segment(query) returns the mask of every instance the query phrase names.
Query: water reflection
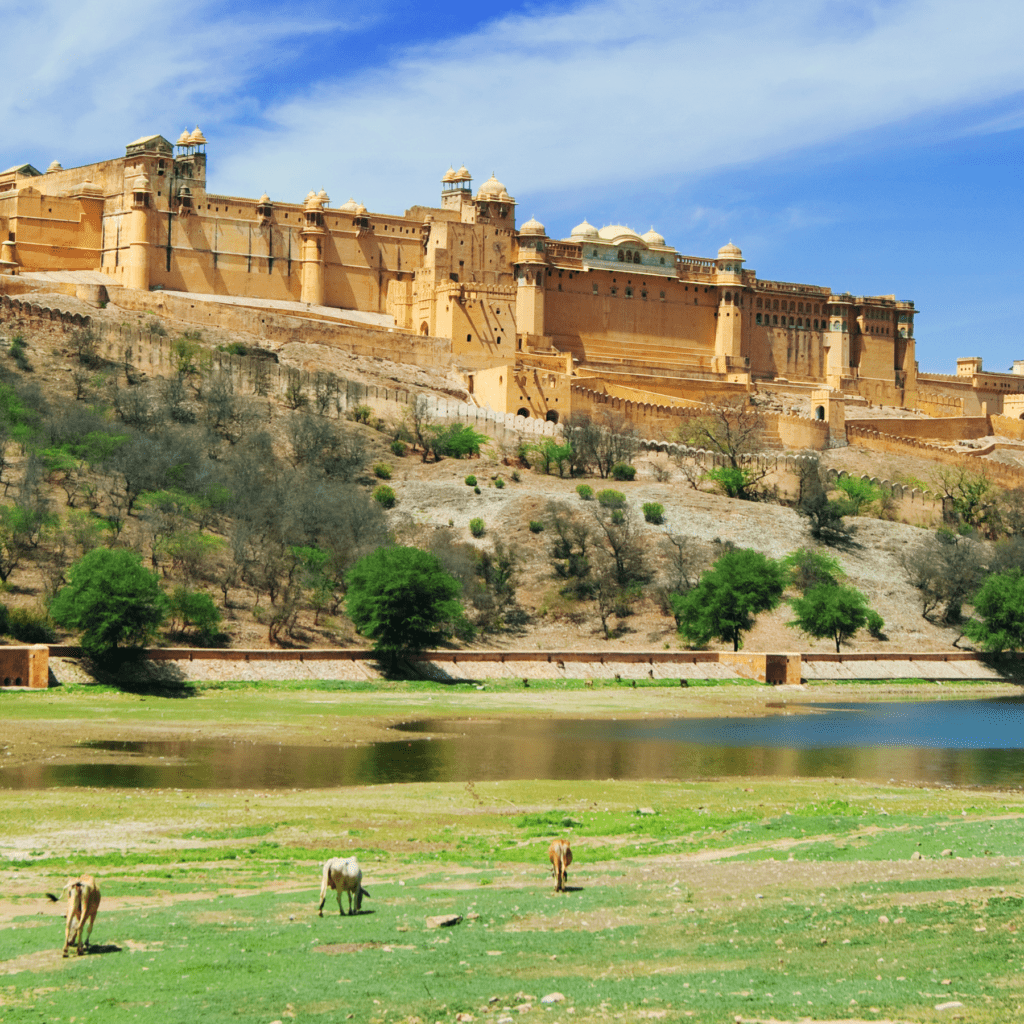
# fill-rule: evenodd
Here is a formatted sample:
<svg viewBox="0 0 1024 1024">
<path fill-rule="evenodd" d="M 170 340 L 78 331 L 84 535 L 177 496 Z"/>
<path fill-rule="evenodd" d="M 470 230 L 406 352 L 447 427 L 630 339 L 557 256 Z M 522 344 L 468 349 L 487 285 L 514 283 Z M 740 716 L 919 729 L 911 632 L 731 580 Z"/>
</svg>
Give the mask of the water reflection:
<svg viewBox="0 0 1024 1024">
<path fill-rule="evenodd" d="M 1024 779 L 1024 698 L 997 700 L 815 705 L 816 714 L 777 715 L 764 718 L 635 720 L 425 720 L 402 726 L 407 738 L 358 748 L 325 748 L 227 742 L 104 742 L 77 748 L 77 761 L 0 769 L 0 788 L 31 789 L 70 786 L 138 788 L 311 788 L 405 782 L 527 779 L 692 778 L 727 776 L 852 777 L 863 779 L 1015 787 Z"/>
</svg>

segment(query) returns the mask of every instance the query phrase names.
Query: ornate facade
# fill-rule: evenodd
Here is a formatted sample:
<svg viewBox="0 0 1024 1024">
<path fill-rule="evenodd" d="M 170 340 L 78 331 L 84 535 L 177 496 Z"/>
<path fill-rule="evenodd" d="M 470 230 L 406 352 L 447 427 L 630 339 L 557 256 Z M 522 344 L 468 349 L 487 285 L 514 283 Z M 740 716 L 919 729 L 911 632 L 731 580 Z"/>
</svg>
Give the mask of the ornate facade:
<svg viewBox="0 0 1024 1024">
<path fill-rule="evenodd" d="M 853 392 L 874 381 L 895 405 L 915 390 L 914 303 L 887 296 L 836 295 L 828 287 L 762 280 L 730 242 L 713 257 L 683 256 L 653 229 L 641 234 L 619 224 L 598 229 L 584 221 L 565 239 L 551 239 L 535 218 L 516 227 L 516 202 L 493 176 L 475 191 L 466 167 L 444 174 L 438 207 L 413 206 L 401 215 L 372 213 L 352 199 L 336 208 L 322 189 L 297 204 L 208 193 L 206 141 L 198 127 L 172 143 L 158 134 L 132 142 L 122 157 L 68 170 L 53 162 L 43 173 L 27 163 L 0 173 L 0 272 L 27 274 L 51 270 L 99 271 L 119 286 L 248 298 L 324 309 L 358 310 L 395 331 L 449 339 L 453 356 L 481 397 L 496 407 L 543 416 L 565 410 L 570 400 L 567 379 L 577 375 L 619 375 L 641 393 L 672 395 L 675 380 L 742 384 L 775 379 Z"/>
</svg>

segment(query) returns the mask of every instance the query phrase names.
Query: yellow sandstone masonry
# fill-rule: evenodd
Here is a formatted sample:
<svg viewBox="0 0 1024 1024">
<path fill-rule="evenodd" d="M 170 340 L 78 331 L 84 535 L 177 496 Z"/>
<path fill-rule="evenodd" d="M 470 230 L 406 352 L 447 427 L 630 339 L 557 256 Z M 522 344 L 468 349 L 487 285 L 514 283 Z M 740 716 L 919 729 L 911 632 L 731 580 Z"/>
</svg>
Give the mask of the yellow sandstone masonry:
<svg viewBox="0 0 1024 1024">
<path fill-rule="evenodd" d="M 891 295 L 857 296 L 821 286 L 760 279 L 731 241 L 709 257 L 685 256 L 652 227 L 642 234 L 623 224 L 596 227 L 583 220 L 566 239 L 548 238 L 544 225 L 532 217 L 517 228 L 515 199 L 493 175 L 474 191 L 470 171 L 451 168 L 442 176 L 439 206 L 413 205 L 401 214 L 372 213 L 354 198 L 335 206 L 324 189 L 310 191 L 301 202 L 226 196 L 207 191 L 207 141 L 198 127 L 172 141 L 154 134 L 128 144 L 124 156 L 66 170 L 56 160 L 42 172 L 28 162 L 0 172 L 0 274 L 15 276 L 50 271 L 90 273 L 76 295 L 99 304 L 107 281 L 122 297 L 154 290 L 221 297 L 317 322 L 342 309 L 363 318 L 367 331 L 387 332 L 394 359 L 415 362 L 415 351 L 402 336 L 444 341 L 474 400 L 497 411 L 559 422 L 574 409 L 608 411 L 613 401 L 649 418 L 675 421 L 679 409 L 725 393 L 746 395 L 759 383 L 776 381 L 811 396 L 816 432 L 789 425 L 791 444 L 819 447 L 844 441 L 842 395 L 948 417 L 1002 414 L 1004 399 L 1024 394 L 1024 374 L 985 374 L 977 357 L 959 361 L 957 376 L 918 375 L 914 341 L 915 305 Z M 1024 398 L 1006 410 L 1016 420 L 1024 410 Z"/>
</svg>

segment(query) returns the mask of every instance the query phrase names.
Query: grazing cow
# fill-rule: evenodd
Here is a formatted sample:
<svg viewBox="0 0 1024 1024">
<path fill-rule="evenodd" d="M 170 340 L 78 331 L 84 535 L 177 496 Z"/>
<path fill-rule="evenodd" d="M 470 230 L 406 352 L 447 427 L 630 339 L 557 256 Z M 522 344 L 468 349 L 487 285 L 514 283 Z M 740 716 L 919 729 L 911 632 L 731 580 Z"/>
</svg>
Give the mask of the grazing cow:
<svg viewBox="0 0 1024 1024">
<path fill-rule="evenodd" d="M 348 892 L 349 915 L 360 912 L 362 897 L 371 895 L 362 887 L 362 874 L 356 856 L 345 858 L 333 858 L 328 860 L 323 867 L 319 909 L 319 916 L 323 917 L 323 908 L 329 888 L 335 890 L 339 908 L 339 914 L 344 914 L 342 903 L 342 892 Z"/>
<path fill-rule="evenodd" d="M 568 838 L 552 841 L 549 848 L 549 857 L 552 867 L 552 873 L 556 880 L 556 891 L 564 891 L 567 878 L 567 870 L 573 859 Z"/>
<path fill-rule="evenodd" d="M 70 879 L 62 890 L 61 895 L 68 894 L 65 939 L 62 956 L 67 958 L 70 945 L 76 944 L 79 957 L 83 954 L 83 946 L 88 946 L 101 898 L 100 890 L 92 875 L 82 875 L 77 879 Z M 52 901 L 58 898 L 48 895 Z M 85 926 L 88 921 L 88 931 Z"/>
</svg>

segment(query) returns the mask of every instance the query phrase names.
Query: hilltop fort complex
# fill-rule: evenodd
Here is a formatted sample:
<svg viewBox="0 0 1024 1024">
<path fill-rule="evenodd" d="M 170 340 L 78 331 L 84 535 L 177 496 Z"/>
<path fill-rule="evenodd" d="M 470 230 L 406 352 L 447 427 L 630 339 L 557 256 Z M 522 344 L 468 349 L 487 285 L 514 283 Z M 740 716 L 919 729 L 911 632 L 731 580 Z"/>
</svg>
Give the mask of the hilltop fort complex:
<svg viewBox="0 0 1024 1024">
<path fill-rule="evenodd" d="M 439 206 L 413 206 L 400 215 L 372 213 L 353 199 L 335 207 L 322 189 L 298 203 L 231 197 L 208 192 L 206 140 L 198 128 L 172 143 L 159 134 L 136 140 L 120 157 L 67 170 L 53 162 L 44 172 L 24 163 L 0 174 L 0 293 L 61 289 L 130 309 L 151 309 L 181 292 L 191 301 L 175 305 L 175 315 L 202 307 L 201 323 L 216 322 L 218 308 L 265 322 L 269 313 L 319 322 L 320 338 L 331 324 L 330 343 L 345 348 L 347 331 L 385 333 L 390 358 L 415 363 L 427 340 L 440 345 L 475 402 L 501 412 L 550 420 L 605 404 L 662 427 L 712 396 L 761 390 L 806 399 L 812 418 L 831 421 L 833 442 L 840 434 L 844 406 L 885 405 L 946 417 L 1024 413 L 1024 373 L 985 374 L 980 359 L 959 360 L 955 376 L 918 374 L 915 356 L 915 305 L 911 300 L 833 292 L 829 287 L 761 279 L 731 242 L 711 257 L 683 256 L 653 228 L 642 235 L 621 224 L 596 228 L 584 220 L 564 239 L 549 238 L 542 224 L 531 218 L 517 227 L 516 201 L 493 175 L 475 190 L 466 167 L 443 174 Z M 815 446 L 829 437 L 797 432 L 790 443 Z"/>
</svg>

